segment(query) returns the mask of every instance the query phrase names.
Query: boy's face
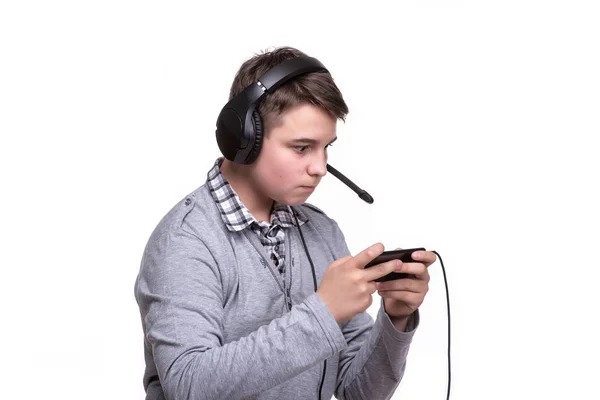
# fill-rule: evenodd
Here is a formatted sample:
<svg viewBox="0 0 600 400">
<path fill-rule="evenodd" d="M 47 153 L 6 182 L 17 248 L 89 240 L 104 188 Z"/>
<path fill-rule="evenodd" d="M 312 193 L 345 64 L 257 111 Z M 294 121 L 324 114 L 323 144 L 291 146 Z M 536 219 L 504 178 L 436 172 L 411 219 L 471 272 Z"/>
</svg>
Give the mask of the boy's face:
<svg viewBox="0 0 600 400">
<path fill-rule="evenodd" d="M 276 201 L 281 204 L 296 205 L 304 203 L 326 173 L 327 155 L 327 146 L 336 139 L 336 119 L 320 108 L 309 104 L 302 104 L 291 109 L 280 116 L 279 123 L 272 127 L 264 139 L 259 156 L 252 166 L 251 178 L 255 187 L 260 194 Z"/>
</svg>

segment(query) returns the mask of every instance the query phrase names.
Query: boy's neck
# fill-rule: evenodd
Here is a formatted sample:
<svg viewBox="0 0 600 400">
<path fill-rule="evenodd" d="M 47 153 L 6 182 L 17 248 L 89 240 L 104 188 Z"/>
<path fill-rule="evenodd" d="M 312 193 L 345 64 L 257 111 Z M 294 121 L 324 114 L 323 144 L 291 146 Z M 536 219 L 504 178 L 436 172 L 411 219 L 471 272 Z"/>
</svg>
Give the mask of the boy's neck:
<svg viewBox="0 0 600 400">
<path fill-rule="evenodd" d="M 257 221 L 265 221 L 270 222 L 271 213 L 274 206 L 274 201 L 268 197 L 262 196 L 258 193 L 252 184 L 252 180 L 248 176 L 247 172 L 248 166 L 236 164 L 226 159 L 224 159 L 220 167 L 220 171 L 236 193 L 243 204 Z"/>
</svg>

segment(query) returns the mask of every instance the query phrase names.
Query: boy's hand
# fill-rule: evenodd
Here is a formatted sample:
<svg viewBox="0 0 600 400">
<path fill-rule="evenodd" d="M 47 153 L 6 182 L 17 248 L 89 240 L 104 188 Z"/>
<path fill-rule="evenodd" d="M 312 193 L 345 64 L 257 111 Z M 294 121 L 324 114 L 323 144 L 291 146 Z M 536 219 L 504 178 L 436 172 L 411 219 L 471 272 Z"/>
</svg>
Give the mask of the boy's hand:
<svg viewBox="0 0 600 400">
<path fill-rule="evenodd" d="M 384 251 L 384 247 L 380 242 L 364 250 L 353 257 L 347 256 L 334 261 L 326 271 L 317 292 L 339 324 L 352 318 L 357 314 L 365 311 L 372 303 L 372 295 L 377 289 L 375 280 L 390 273 L 401 264 L 398 260 L 392 260 L 364 270 L 364 266 Z"/>
</svg>

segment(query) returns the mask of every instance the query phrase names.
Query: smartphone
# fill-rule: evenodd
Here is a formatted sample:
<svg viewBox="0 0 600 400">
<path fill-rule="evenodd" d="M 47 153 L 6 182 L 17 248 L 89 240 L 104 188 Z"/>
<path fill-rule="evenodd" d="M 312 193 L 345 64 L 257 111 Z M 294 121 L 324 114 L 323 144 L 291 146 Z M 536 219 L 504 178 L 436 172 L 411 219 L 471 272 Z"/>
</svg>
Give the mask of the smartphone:
<svg viewBox="0 0 600 400">
<path fill-rule="evenodd" d="M 425 248 L 413 248 L 409 249 L 395 250 L 389 251 L 385 251 L 380 255 L 364 266 L 366 268 L 395 259 L 399 259 L 403 262 L 416 262 L 412 257 L 412 253 L 416 251 L 425 251 Z M 393 272 L 374 281 L 380 282 L 398 279 L 409 278 L 413 276 L 409 274 Z"/>
</svg>

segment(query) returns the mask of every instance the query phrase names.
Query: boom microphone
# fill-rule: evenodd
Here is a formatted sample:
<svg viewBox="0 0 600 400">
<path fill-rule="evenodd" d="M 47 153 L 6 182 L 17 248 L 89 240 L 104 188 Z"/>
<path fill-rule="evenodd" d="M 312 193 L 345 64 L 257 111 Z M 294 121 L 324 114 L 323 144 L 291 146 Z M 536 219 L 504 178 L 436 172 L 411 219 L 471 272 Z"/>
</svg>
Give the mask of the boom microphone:
<svg viewBox="0 0 600 400">
<path fill-rule="evenodd" d="M 374 200 L 371 195 L 364 190 L 360 188 L 351 181 L 337 170 L 331 166 L 332 165 L 327 164 L 327 171 L 331 173 L 345 184 L 355 192 L 356 192 L 361 199 L 370 204 L 374 203 Z"/>
</svg>

